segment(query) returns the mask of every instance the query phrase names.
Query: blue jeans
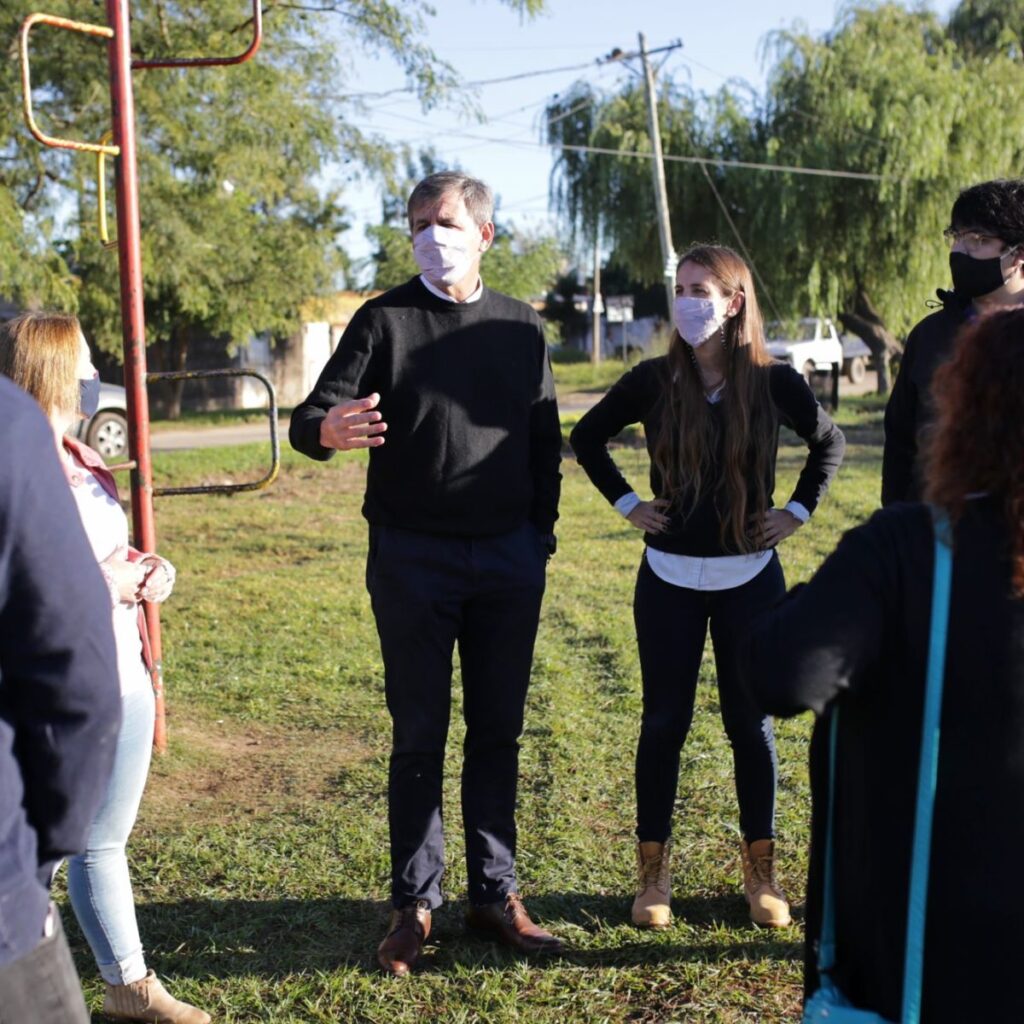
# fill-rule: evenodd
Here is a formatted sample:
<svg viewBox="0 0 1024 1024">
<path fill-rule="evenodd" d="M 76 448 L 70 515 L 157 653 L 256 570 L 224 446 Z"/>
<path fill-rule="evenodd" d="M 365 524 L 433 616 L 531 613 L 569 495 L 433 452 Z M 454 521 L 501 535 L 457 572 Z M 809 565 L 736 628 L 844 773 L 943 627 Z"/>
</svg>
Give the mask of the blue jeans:
<svg viewBox="0 0 1024 1024">
<path fill-rule="evenodd" d="M 128 837 L 134 825 L 149 770 L 154 724 L 154 697 L 151 687 L 145 686 L 122 696 L 123 716 L 112 773 L 104 800 L 90 828 L 85 852 L 70 859 L 68 871 L 68 888 L 71 904 L 104 980 L 111 984 L 127 984 L 145 977 L 146 968 L 138 929 L 125 849 Z"/>
</svg>

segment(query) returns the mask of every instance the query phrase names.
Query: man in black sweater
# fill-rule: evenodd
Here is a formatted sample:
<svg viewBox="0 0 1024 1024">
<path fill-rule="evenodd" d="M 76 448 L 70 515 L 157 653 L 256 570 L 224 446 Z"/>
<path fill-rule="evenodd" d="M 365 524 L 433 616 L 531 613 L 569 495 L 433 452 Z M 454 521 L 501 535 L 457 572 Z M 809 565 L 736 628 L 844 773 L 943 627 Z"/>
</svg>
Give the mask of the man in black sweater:
<svg viewBox="0 0 1024 1024">
<path fill-rule="evenodd" d="M 944 233 L 951 247 L 950 262 L 954 291 L 937 290 L 942 307 L 918 323 L 908 336 L 896 381 L 886 407 L 882 483 L 882 504 L 920 500 L 919 435 L 931 422 L 930 384 L 935 368 L 950 355 L 957 332 L 965 322 L 993 309 L 1024 305 L 1024 179 L 987 181 L 962 191 L 953 205 L 950 225 Z"/>
<path fill-rule="evenodd" d="M 63 858 L 83 850 L 87 833 L 107 786 L 120 724 L 121 702 L 108 595 L 58 460 L 53 433 L 35 401 L 0 375 L 0 418 L 5 442 L 0 462 L 0 1024 L 87 1024 L 89 1018 L 56 908 L 48 900 L 53 867 Z"/>
<path fill-rule="evenodd" d="M 493 196 L 488 186 L 459 172 L 430 175 L 416 186 L 407 205 L 414 253 L 422 275 L 368 302 L 357 311 L 309 397 L 293 413 L 289 435 L 293 447 L 314 459 L 327 460 L 336 450 L 371 449 L 363 512 L 370 525 L 367 583 L 381 644 L 387 704 L 394 724 L 388 788 L 393 914 L 377 960 L 387 973 L 404 976 L 417 958 L 430 929 L 431 911 L 440 905 L 444 855 L 441 816 L 443 761 L 449 721 L 453 649 L 459 647 L 467 728 L 461 776 L 470 904 L 466 923 L 524 952 L 557 952 L 561 943 L 530 920 L 516 892 L 514 819 L 520 735 L 548 559 L 555 547 L 561 437 L 553 384 L 541 322 L 531 307 L 488 289 L 480 278 L 480 259 L 494 239 Z"/>
</svg>

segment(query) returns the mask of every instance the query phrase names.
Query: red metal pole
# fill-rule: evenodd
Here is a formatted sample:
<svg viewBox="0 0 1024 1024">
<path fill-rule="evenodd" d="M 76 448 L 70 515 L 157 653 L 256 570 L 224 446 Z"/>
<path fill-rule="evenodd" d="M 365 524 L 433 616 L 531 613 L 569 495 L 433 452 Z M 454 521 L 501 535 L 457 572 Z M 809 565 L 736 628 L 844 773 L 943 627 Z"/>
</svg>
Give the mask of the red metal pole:
<svg viewBox="0 0 1024 1024">
<path fill-rule="evenodd" d="M 131 498 L 135 546 L 142 551 L 155 552 L 156 544 L 150 447 L 148 397 L 146 387 L 146 354 L 135 129 L 135 112 L 132 77 L 129 0 L 106 0 L 108 24 L 114 34 L 109 46 L 109 58 L 114 142 L 121 152 L 115 160 L 115 176 L 122 319 L 130 454 L 136 465 L 131 474 Z M 155 669 L 153 675 L 156 703 L 155 748 L 162 752 L 166 747 L 166 738 L 159 605 L 146 603 L 145 609 Z"/>
</svg>

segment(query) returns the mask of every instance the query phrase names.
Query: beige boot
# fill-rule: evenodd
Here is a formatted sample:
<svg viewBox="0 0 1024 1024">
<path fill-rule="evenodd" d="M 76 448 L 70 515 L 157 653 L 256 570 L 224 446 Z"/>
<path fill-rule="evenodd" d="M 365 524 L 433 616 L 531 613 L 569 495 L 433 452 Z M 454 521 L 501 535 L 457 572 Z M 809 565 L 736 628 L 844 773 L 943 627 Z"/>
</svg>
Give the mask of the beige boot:
<svg viewBox="0 0 1024 1024">
<path fill-rule="evenodd" d="M 637 846 L 638 878 L 637 893 L 632 906 L 632 921 L 637 926 L 655 929 L 663 929 L 669 927 L 672 921 L 671 907 L 670 842 L 663 843 L 651 842 L 640 842 Z"/>
<path fill-rule="evenodd" d="M 785 927 L 792 924 L 787 897 L 777 882 L 775 872 L 774 839 L 761 839 L 748 844 L 741 840 L 745 896 L 750 906 L 750 918 L 755 924 L 768 927 Z"/>
<path fill-rule="evenodd" d="M 174 999 L 164 988 L 153 971 L 149 970 L 143 979 L 129 984 L 121 985 L 106 984 L 103 1011 L 105 1015 L 116 1020 L 147 1022 L 151 1024 L 210 1024 L 211 1019 L 208 1014 L 190 1005 Z"/>
</svg>

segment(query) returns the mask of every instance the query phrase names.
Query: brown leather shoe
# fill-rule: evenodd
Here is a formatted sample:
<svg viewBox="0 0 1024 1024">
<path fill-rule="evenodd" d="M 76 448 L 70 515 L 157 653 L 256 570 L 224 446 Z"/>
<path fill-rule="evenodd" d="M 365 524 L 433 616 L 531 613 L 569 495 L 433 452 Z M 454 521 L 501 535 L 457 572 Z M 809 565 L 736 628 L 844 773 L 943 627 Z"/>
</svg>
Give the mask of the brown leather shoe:
<svg viewBox="0 0 1024 1024">
<path fill-rule="evenodd" d="M 401 977 L 406 975 L 421 953 L 423 945 L 429 935 L 431 926 L 431 912 L 427 900 L 419 900 L 398 910 L 393 910 L 387 934 L 377 949 L 377 959 L 383 970 L 392 976 Z"/>
<path fill-rule="evenodd" d="M 518 894 L 508 893 L 503 901 L 480 905 L 472 905 L 466 913 L 466 922 L 468 927 L 495 939 L 525 954 L 560 954 L 563 950 L 563 944 L 560 939 L 532 922 Z"/>
</svg>

